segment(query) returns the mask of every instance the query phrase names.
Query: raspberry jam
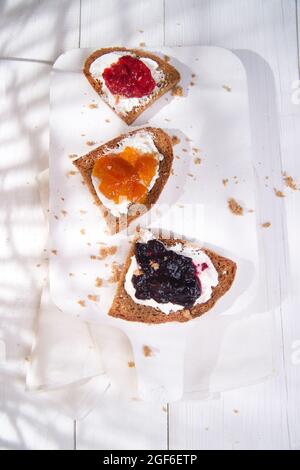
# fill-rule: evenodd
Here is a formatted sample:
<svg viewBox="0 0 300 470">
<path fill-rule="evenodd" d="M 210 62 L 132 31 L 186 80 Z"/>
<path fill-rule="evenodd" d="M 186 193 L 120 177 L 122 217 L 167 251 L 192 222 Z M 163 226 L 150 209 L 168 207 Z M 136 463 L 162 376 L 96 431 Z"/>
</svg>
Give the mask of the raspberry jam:
<svg viewBox="0 0 300 470">
<path fill-rule="evenodd" d="M 162 242 L 155 240 L 151 240 L 146 243 L 136 243 L 135 256 L 141 270 L 143 274 L 133 275 L 132 280 L 133 285 L 136 290 L 135 295 L 138 299 L 146 300 L 152 299 L 159 303 L 166 303 L 170 302 L 176 304 L 189 308 L 193 306 L 196 300 L 200 297 L 202 289 L 200 281 L 197 275 L 196 268 L 191 258 L 166 249 Z"/>
<path fill-rule="evenodd" d="M 107 154 L 97 160 L 92 171 L 92 175 L 100 181 L 99 186 L 99 190 L 109 199 L 118 204 L 124 198 L 131 202 L 142 202 L 144 197 L 148 191 L 148 187 L 158 168 L 158 161 L 154 154 L 150 153 L 140 153 L 135 147 L 126 147 L 123 151 L 117 154 Z"/>
<path fill-rule="evenodd" d="M 140 60 L 125 54 L 117 62 L 112 64 L 109 68 L 104 69 L 103 76 L 106 85 L 112 94 L 119 95 L 129 98 L 139 98 L 150 94 L 154 89 L 156 84 L 152 76 L 149 68 Z"/>
</svg>

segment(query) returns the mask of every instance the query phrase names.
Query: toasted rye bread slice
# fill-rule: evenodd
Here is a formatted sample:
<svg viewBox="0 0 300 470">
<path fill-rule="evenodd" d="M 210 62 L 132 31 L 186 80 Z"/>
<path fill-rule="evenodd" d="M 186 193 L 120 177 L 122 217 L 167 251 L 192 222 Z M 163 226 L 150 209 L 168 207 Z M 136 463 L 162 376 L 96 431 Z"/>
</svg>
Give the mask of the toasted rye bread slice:
<svg viewBox="0 0 300 470">
<path fill-rule="evenodd" d="M 154 54 L 140 49 L 130 49 L 123 47 L 113 47 L 109 48 L 102 48 L 92 53 L 85 61 L 83 71 L 88 80 L 94 89 L 119 117 L 129 125 L 133 123 L 141 113 L 164 94 L 175 86 L 181 78 L 179 72 L 167 62 Z M 101 82 L 93 78 L 90 72 L 90 67 L 93 61 L 105 54 L 118 51 L 124 51 L 124 53 L 132 53 L 138 58 L 148 58 L 158 63 L 160 68 L 164 74 L 164 80 L 159 85 L 159 91 L 153 92 L 149 95 L 149 101 L 145 104 L 134 107 L 131 111 L 122 113 L 113 108 L 108 102 L 106 98 L 106 93 L 103 92 Z"/>
<path fill-rule="evenodd" d="M 110 231 L 113 234 L 125 229 L 132 221 L 150 209 L 152 205 L 156 203 L 167 181 L 171 171 L 173 159 L 173 152 L 171 139 L 163 130 L 158 128 L 146 127 L 121 135 L 105 144 L 98 147 L 87 154 L 73 161 L 73 163 L 80 172 L 86 184 L 96 203 L 100 208 Z M 150 192 L 147 193 L 145 199 L 139 204 L 130 204 L 128 214 L 120 217 L 116 217 L 111 213 L 109 209 L 104 206 L 98 197 L 92 182 L 92 171 L 96 160 L 105 154 L 108 149 L 112 150 L 125 138 L 136 134 L 137 133 L 143 131 L 151 134 L 154 143 L 159 153 L 165 157 L 159 163 L 159 176 L 156 181 Z"/>
<path fill-rule="evenodd" d="M 209 249 L 203 248 L 203 250 L 209 257 L 218 273 L 218 278 L 219 282 L 217 286 L 212 288 L 212 296 L 207 302 L 195 305 L 191 308 L 187 308 L 166 314 L 153 307 L 145 306 L 135 303 L 133 299 L 128 294 L 124 286 L 126 275 L 130 265 L 131 259 L 135 252 L 135 242 L 130 250 L 119 280 L 117 290 L 109 315 L 120 318 L 125 320 L 156 324 L 175 321 L 180 322 L 185 322 L 202 315 L 211 309 L 220 298 L 230 289 L 235 277 L 237 267 L 235 262 L 219 255 Z M 183 245 L 188 245 L 188 242 L 180 239 L 165 239 L 157 238 L 167 246 L 171 246 L 179 243 Z"/>
</svg>

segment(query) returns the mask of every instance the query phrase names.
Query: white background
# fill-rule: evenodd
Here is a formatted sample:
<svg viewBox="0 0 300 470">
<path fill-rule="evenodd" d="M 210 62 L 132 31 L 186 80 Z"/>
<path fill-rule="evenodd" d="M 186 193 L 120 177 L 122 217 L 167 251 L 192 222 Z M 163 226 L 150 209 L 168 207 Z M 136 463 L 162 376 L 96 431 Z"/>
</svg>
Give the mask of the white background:
<svg viewBox="0 0 300 470">
<path fill-rule="evenodd" d="M 0 159 L 1 217 L 0 240 L 0 340 L 5 339 L 7 360 L 0 365 L 0 448 L 19 449 L 91 449 L 131 448 L 158 449 L 300 449 L 300 296 L 299 292 L 300 258 L 300 192 L 284 188 L 281 172 L 286 171 L 300 184 L 300 103 L 300 93 L 292 89 L 299 79 L 299 50 L 298 23 L 300 19 L 300 2 L 295 0 L 113 0 L 27 0 L 0 0 L 0 7 Z M 35 179 L 37 173 L 48 166 L 48 110 L 49 74 L 53 61 L 65 50 L 78 47 L 97 47 L 122 44 L 135 46 L 142 42 L 150 46 L 164 45 L 215 45 L 233 49 L 245 64 L 249 81 L 254 164 L 260 187 L 257 198 L 261 222 L 271 221 L 271 228 L 263 229 L 264 251 L 269 266 L 268 289 L 270 298 L 277 305 L 275 318 L 278 338 L 278 375 L 266 383 L 239 390 L 225 392 L 206 401 L 172 404 L 165 410 L 159 405 L 148 405 L 136 401 L 118 404 L 110 408 L 99 400 L 99 405 L 84 421 L 73 423 L 55 408 L 24 392 L 24 378 L 44 273 L 41 263 L 45 238 L 45 232 Z M 273 187 L 284 190 L 285 198 L 276 198 Z"/>
</svg>

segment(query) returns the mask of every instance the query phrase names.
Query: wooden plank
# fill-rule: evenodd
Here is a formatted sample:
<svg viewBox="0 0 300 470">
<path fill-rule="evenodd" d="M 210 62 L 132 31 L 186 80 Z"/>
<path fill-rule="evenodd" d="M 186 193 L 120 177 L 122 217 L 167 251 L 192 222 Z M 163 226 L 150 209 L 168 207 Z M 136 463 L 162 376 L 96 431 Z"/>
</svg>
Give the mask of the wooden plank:
<svg viewBox="0 0 300 470">
<path fill-rule="evenodd" d="M 163 0 L 145 0 L 141 1 L 131 0 L 114 0 L 108 2 L 104 0 L 86 0 L 82 2 L 81 17 L 81 26 L 80 43 L 81 47 L 92 47 L 99 48 L 105 46 L 120 45 L 137 46 L 143 43 L 149 46 L 163 44 L 164 37 L 163 22 L 164 17 L 163 4 Z"/>
<path fill-rule="evenodd" d="M 297 261 L 299 257 L 299 211 L 300 207 L 299 194 L 286 189 L 286 198 L 282 200 L 276 199 L 272 193 L 274 185 L 284 189 L 281 172 L 285 170 L 299 180 L 299 167 L 296 150 L 299 146 L 299 108 L 291 103 L 291 84 L 294 77 L 298 78 L 296 20 L 295 1 L 234 0 L 202 2 L 190 0 L 183 2 L 166 0 L 165 11 L 166 15 L 165 38 L 167 45 L 211 44 L 238 50 L 237 53 L 247 66 L 247 71 L 252 77 L 251 83 L 258 85 L 258 92 L 254 94 L 253 109 L 256 105 L 260 113 L 254 126 L 256 132 L 254 146 L 257 152 L 254 156 L 255 165 L 260 185 L 259 191 L 260 223 L 267 218 L 272 222 L 272 229 L 264 235 L 265 254 L 270 272 L 279 274 L 271 274 L 268 282 L 271 298 L 284 301 L 281 308 L 277 307 L 275 317 L 279 342 L 277 350 L 280 354 L 278 368 L 279 376 L 267 383 L 223 394 L 223 425 L 214 436 L 217 449 L 221 444 L 225 448 L 299 448 L 299 403 L 297 399 L 300 377 L 300 367 L 292 364 L 291 354 L 299 337 L 299 293 L 295 290 L 299 276 L 299 267 Z M 198 405 L 189 404 L 186 417 L 185 429 L 192 429 L 192 436 L 188 433 L 184 436 L 176 431 L 184 423 L 185 403 L 170 406 L 170 448 L 210 448 L 210 443 L 200 425 L 203 411 Z M 263 58 L 271 65 L 274 75 L 274 94 L 272 90 L 272 75 Z M 215 404 L 205 402 L 206 408 L 214 408 Z M 268 187 L 265 187 L 265 176 L 269 177 Z M 277 114 L 276 100 L 278 104 L 279 117 Z M 251 51 L 263 57 L 256 56 Z"/>
<path fill-rule="evenodd" d="M 1 338 L 6 342 L 6 361 L 0 365 L 0 420 L 1 424 L 0 439 L 0 448 L 9 449 L 69 449 L 73 447 L 73 424 L 70 419 L 59 414 L 55 407 L 44 402 L 24 391 L 25 385 L 26 358 L 30 352 L 34 323 L 39 305 L 41 288 L 44 274 L 39 265 L 43 251 L 46 233 L 35 178 L 38 172 L 48 165 L 48 112 L 49 74 L 51 67 L 43 64 L 15 60 L 11 61 L 0 61 L 0 72 L 1 76 L 0 93 L 1 116 L 0 141 L 2 156 L 0 162 L 1 174 L 0 178 L 1 198 L 0 219 L 1 260 L 0 281 L 0 322 Z"/>
<path fill-rule="evenodd" d="M 21 0 L 9 0 L 4 2 L 0 2 L 0 53 L 1 57 L 13 57 L 24 58 L 33 60 L 54 61 L 63 51 L 79 46 L 80 0 L 34 0 L 29 2 L 25 2 Z"/>
<path fill-rule="evenodd" d="M 167 447 L 167 413 L 163 410 L 161 405 L 149 404 L 133 401 L 104 400 L 85 420 L 77 423 L 77 436 L 76 440 L 78 449 L 163 449 Z M 134 0 L 114 0 L 108 2 L 104 0 L 86 0 L 82 2 L 81 17 L 81 26 L 80 43 L 81 47 L 101 47 L 107 45 L 119 45 L 138 46 L 141 42 L 150 45 L 162 44 L 164 37 L 163 21 L 164 15 L 163 0 L 146 0 L 142 2 Z"/>
</svg>

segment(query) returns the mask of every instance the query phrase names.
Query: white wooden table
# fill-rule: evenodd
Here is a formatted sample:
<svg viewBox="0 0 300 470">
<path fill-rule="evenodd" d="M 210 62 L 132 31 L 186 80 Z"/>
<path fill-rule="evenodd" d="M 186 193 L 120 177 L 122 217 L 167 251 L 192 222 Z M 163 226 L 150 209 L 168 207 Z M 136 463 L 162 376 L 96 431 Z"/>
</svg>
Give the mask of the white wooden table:
<svg viewBox="0 0 300 470">
<path fill-rule="evenodd" d="M 6 363 L 0 365 L 0 448 L 7 449 L 243 449 L 300 449 L 300 216 L 300 192 L 283 187 L 282 176 L 284 170 L 300 184 L 300 121 L 299 42 L 300 0 L 109 0 L 0 0 L 0 7 L 0 166 L 1 204 L 0 251 L 0 337 L 6 341 Z M 121 403 L 111 409 L 102 403 L 83 421 L 74 423 L 53 406 L 41 405 L 40 400 L 24 393 L 24 377 L 40 295 L 40 289 L 43 275 L 39 266 L 43 250 L 45 232 L 35 179 L 37 173 L 48 166 L 48 109 L 49 75 L 53 61 L 65 50 L 78 47 L 100 47 L 104 45 L 137 45 L 142 42 L 149 46 L 166 45 L 215 45 L 233 49 L 243 61 L 249 77 L 253 139 L 253 157 L 260 189 L 257 196 L 261 222 L 271 221 L 271 227 L 263 230 L 264 249 L 270 272 L 268 281 L 269 295 L 278 302 L 275 317 L 277 334 L 278 374 L 265 383 L 243 389 L 227 392 L 206 401 L 171 404 L 166 411 L 159 406 L 135 402 Z M 286 198 L 277 198 L 273 192 L 274 187 L 285 190 Z"/>
</svg>

